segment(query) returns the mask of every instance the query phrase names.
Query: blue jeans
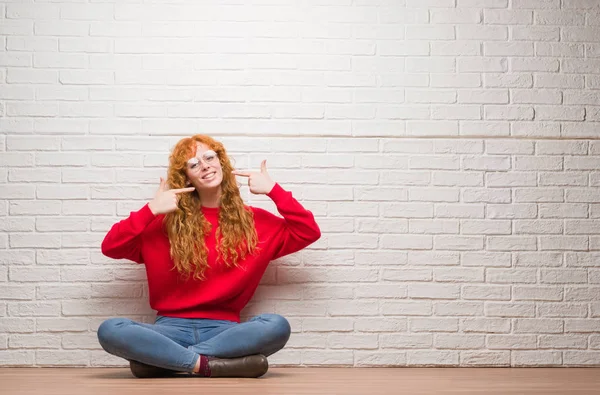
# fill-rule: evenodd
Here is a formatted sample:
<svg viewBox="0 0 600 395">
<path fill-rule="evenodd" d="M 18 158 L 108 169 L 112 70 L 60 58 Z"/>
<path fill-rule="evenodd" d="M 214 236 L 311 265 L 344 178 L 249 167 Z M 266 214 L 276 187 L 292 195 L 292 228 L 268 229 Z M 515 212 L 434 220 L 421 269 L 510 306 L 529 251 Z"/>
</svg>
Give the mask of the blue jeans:
<svg viewBox="0 0 600 395">
<path fill-rule="evenodd" d="M 232 358 L 256 354 L 271 355 L 284 347 L 290 337 L 291 327 L 284 317 L 274 314 L 262 314 L 242 323 L 224 320 L 175 318 L 171 317 L 157 316 L 154 324 L 140 323 L 126 318 L 111 318 L 101 323 L 97 333 L 100 344 L 109 353 L 130 360 L 141 362 L 145 364 L 181 372 L 192 372 L 200 355 L 228 358 Z"/>
</svg>

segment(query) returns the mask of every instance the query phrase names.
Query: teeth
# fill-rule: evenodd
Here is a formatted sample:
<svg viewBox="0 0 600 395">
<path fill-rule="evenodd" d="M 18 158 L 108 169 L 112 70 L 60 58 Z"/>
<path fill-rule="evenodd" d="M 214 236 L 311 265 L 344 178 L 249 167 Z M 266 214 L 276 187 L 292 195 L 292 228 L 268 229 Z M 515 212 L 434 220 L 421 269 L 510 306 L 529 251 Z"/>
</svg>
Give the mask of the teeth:
<svg viewBox="0 0 600 395">
<path fill-rule="evenodd" d="M 206 179 L 210 179 L 214 177 L 216 173 L 212 172 L 214 173 L 211 173 L 203 177 L 203 179 L 208 180 Z"/>
</svg>

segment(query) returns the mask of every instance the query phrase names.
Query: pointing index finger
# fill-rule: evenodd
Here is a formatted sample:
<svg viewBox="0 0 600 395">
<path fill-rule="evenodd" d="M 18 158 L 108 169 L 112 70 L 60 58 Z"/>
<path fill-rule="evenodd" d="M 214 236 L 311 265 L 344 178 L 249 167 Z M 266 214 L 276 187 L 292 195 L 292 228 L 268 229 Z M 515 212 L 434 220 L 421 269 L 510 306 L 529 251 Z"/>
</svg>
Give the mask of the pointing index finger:
<svg viewBox="0 0 600 395">
<path fill-rule="evenodd" d="M 186 188 L 174 189 L 170 191 L 176 194 L 181 193 L 190 192 L 195 190 L 195 187 L 188 187 Z"/>
<path fill-rule="evenodd" d="M 233 173 L 232 174 L 244 177 L 249 177 L 251 174 L 251 172 L 247 171 L 241 171 L 235 170 L 231 172 Z"/>
</svg>

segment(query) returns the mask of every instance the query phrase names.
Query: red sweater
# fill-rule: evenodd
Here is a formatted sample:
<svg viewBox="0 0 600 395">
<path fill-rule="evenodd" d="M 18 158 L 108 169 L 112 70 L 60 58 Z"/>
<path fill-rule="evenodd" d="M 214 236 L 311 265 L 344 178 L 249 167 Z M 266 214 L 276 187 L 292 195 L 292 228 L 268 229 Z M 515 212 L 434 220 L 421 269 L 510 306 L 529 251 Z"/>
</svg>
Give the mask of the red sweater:
<svg viewBox="0 0 600 395">
<path fill-rule="evenodd" d="M 202 207 L 202 213 L 213 226 L 210 234 L 204 239 L 209 251 L 205 280 L 185 279 L 178 273 L 170 256 L 170 243 L 163 226 L 164 215 L 153 215 L 147 204 L 137 212 L 132 212 L 129 217 L 115 224 L 106 235 L 101 248 L 104 255 L 117 259 L 126 259 L 145 264 L 149 289 L 149 303 L 158 315 L 185 318 L 205 318 L 240 322 L 240 312 L 252 297 L 270 261 L 302 249 L 320 238 L 320 230 L 311 212 L 307 210 L 287 191 L 277 184 L 267 196 L 272 199 L 283 218 L 274 215 L 263 209 L 252 207 L 258 238 L 259 252 L 241 261 L 239 267 L 229 268 L 220 263 L 216 264 L 215 234 L 218 223 L 219 208 L 210 208 Z"/>
</svg>

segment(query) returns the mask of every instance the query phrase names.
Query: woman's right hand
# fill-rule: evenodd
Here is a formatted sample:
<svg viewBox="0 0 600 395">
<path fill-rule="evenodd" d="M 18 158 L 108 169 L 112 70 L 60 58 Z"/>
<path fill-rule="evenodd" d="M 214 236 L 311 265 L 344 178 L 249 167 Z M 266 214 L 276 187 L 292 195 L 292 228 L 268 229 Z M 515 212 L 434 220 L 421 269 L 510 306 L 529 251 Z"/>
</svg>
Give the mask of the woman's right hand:
<svg viewBox="0 0 600 395">
<path fill-rule="evenodd" d="M 183 193 L 191 192 L 195 190 L 195 187 L 191 187 L 176 189 L 168 189 L 167 184 L 161 176 L 159 188 L 153 199 L 149 204 L 150 209 L 154 215 L 164 214 L 177 210 L 178 194 Z"/>
</svg>

